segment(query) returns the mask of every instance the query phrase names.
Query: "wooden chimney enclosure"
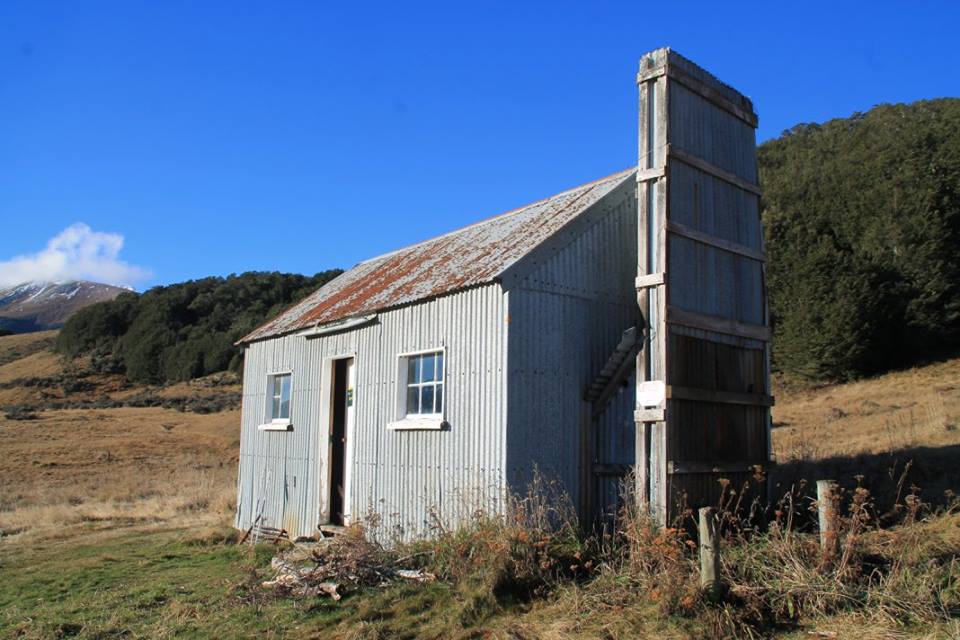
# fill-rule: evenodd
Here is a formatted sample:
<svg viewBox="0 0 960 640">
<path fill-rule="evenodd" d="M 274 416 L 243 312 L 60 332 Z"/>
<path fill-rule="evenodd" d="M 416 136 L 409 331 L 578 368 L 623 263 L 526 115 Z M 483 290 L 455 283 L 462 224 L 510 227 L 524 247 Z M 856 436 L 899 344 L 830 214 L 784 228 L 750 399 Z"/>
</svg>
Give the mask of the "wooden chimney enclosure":
<svg viewBox="0 0 960 640">
<path fill-rule="evenodd" d="M 760 217 L 755 134 L 757 119 L 750 100 L 670 49 L 659 49 L 642 57 L 638 77 L 640 110 L 638 184 L 638 257 L 637 298 L 646 327 L 637 360 L 636 457 L 637 493 L 660 523 L 673 524 L 684 508 L 716 505 L 723 489 L 741 491 L 747 482 L 753 496 L 765 497 L 765 484 L 760 478 L 770 461 L 770 331 L 765 284 L 763 234 Z"/>
</svg>

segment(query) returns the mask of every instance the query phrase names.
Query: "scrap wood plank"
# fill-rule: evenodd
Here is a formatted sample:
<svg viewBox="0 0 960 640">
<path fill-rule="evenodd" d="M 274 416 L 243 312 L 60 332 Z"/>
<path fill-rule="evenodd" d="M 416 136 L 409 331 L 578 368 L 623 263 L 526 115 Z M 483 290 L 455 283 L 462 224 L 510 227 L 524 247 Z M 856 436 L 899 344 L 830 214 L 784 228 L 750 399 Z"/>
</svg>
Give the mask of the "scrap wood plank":
<svg viewBox="0 0 960 640">
<path fill-rule="evenodd" d="M 775 399 L 771 396 L 764 394 L 705 389 L 671 385 L 667 385 L 666 390 L 666 397 L 670 399 L 725 404 L 734 404 L 767 407 L 774 405 Z"/>
<path fill-rule="evenodd" d="M 252 544 L 254 544 L 262 539 L 270 541 L 277 545 L 282 540 L 291 541 L 289 534 L 285 529 L 270 527 L 259 523 L 259 516 L 245 532 L 238 544 L 242 544 L 249 539 Z"/>
<path fill-rule="evenodd" d="M 709 315 L 684 309 L 674 306 L 668 306 L 666 322 L 670 324 L 678 324 L 703 330 L 746 338 L 769 343 L 771 339 L 771 327 L 740 322 L 734 319 L 726 317 Z"/>
<path fill-rule="evenodd" d="M 667 150 L 667 155 L 668 159 L 675 159 L 685 164 L 742 189 L 757 196 L 762 196 L 762 191 L 760 186 L 733 173 L 717 166 L 697 156 L 670 145 Z"/>
<path fill-rule="evenodd" d="M 667 228 L 669 232 L 699 243 L 704 244 L 732 253 L 762 262 L 766 259 L 763 251 L 707 233 L 675 221 L 667 221 Z"/>
</svg>

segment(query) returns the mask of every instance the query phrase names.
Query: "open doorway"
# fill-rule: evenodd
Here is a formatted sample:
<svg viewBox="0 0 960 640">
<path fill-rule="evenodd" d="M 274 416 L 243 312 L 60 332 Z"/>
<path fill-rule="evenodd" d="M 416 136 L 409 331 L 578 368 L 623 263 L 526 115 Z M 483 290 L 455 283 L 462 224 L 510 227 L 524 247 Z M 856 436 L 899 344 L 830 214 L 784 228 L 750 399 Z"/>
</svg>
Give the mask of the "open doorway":
<svg viewBox="0 0 960 640">
<path fill-rule="evenodd" d="M 349 507 L 348 482 L 348 439 L 352 434 L 354 407 L 353 389 L 354 385 L 354 358 L 344 358 L 332 361 L 331 381 L 330 442 L 329 523 L 336 525 L 347 525 L 347 511 Z"/>
</svg>

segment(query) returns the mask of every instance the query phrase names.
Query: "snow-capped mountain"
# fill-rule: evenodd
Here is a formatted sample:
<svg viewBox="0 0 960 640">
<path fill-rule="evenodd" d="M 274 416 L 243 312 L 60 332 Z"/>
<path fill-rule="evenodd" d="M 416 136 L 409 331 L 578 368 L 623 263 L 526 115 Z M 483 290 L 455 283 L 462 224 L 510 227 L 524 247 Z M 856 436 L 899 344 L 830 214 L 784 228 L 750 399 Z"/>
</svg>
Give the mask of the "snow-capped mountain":
<svg viewBox="0 0 960 640">
<path fill-rule="evenodd" d="M 0 288 L 0 330 L 5 329 L 20 333 L 56 328 L 62 326 L 69 316 L 81 308 L 97 302 L 113 299 L 128 289 L 111 285 L 86 281 L 72 281 L 68 282 L 31 282 L 8 288 Z"/>
</svg>

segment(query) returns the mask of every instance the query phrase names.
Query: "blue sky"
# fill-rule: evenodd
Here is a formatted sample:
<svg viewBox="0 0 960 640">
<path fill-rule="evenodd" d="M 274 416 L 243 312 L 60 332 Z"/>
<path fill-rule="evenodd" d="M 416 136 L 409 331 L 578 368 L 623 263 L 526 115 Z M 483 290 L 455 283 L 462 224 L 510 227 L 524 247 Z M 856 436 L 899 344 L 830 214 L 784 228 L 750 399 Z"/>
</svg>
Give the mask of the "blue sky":
<svg viewBox="0 0 960 640">
<path fill-rule="evenodd" d="M 332 267 L 348 267 L 362 259 L 452 229 L 627 167 L 636 157 L 636 66 L 642 52 L 670 45 L 751 97 L 760 116 L 759 140 L 770 139 L 795 124 L 841 117 L 884 103 L 960 94 L 960 47 L 956 47 L 960 2 L 783 3 L 442 3 L 50 2 L 9 0 L 0 4 L 0 279 L 74 272 L 143 287 L 254 269 L 309 273 Z"/>
</svg>

